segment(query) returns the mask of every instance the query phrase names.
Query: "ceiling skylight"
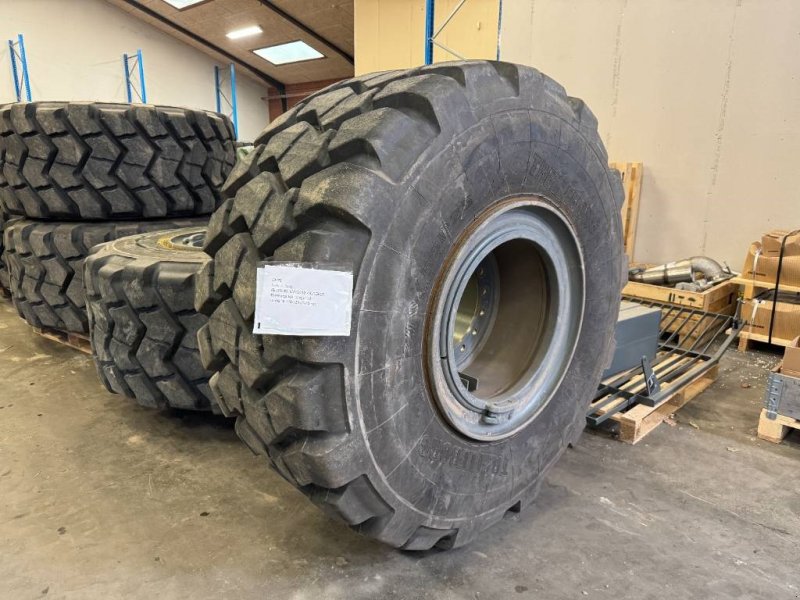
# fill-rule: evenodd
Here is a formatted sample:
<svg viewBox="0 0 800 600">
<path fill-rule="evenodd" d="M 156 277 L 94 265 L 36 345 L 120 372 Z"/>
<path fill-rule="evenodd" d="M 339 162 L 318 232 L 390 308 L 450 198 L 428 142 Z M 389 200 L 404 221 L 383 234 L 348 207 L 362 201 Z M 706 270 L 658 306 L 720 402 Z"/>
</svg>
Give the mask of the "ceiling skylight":
<svg viewBox="0 0 800 600">
<path fill-rule="evenodd" d="M 184 9 L 196 4 L 206 1 L 207 0 L 163 0 L 172 6 L 177 9 L 180 10 Z"/>
<path fill-rule="evenodd" d="M 280 65 L 322 58 L 325 56 L 301 40 L 262 48 L 253 50 L 254 53 L 275 65 Z"/>
</svg>

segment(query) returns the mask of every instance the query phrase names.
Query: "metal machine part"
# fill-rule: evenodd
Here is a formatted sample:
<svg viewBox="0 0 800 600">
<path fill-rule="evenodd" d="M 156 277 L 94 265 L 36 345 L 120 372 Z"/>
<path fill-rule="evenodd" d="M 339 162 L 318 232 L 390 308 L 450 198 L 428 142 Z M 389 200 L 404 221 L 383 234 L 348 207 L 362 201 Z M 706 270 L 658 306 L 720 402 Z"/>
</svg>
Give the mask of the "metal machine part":
<svg viewBox="0 0 800 600">
<path fill-rule="evenodd" d="M 702 256 L 695 256 L 690 258 L 644 269 L 634 269 L 629 274 L 629 280 L 644 283 L 658 285 L 683 283 L 681 282 L 697 283 L 699 287 L 693 288 L 689 291 L 699 291 L 733 275 L 716 261 L 708 257 Z M 696 273 L 701 273 L 702 278 L 697 278 Z M 699 283 L 702 281 L 707 284 Z"/>
<path fill-rule="evenodd" d="M 615 342 L 615 351 L 610 366 L 603 372 L 603 379 L 635 367 L 641 364 L 642 356 L 647 356 L 650 361 L 655 359 L 658 347 L 661 312 L 658 308 L 648 307 L 632 302 L 622 301 L 619 316 L 614 334 Z"/>
<path fill-rule="evenodd" d="M 434 395 L 445 418 L 457 431 L 475 440 L 490 441 L 508 437 L 525 426 L 548 401 L 559 385 L 573 354 L 580 330 L 584 304 L 584 279 L 583 258 L 573 230 L 564 218 L 544 199 L 533 195 L 509 199 L 488 211 L 456 243 L 444 276 L 438 287 L 435 314 L 428 331 L 429 375 Z"/>
</svg>

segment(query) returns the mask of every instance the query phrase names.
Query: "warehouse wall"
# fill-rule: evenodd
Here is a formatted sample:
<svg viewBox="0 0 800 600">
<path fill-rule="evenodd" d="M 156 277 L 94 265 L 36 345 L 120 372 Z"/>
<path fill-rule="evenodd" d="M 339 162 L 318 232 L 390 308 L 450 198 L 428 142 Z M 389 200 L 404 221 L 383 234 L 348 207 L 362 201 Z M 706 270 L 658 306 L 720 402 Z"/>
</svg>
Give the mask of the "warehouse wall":
<svg viewBox="0 0 800 600">
<path fill-rule="evenodd" d="M 355 0 L 355 71 L 357 75 L 379 70 L 407 68 L 423 64 L 425 41 L 425 0 Z M 468 0 L 436 38 L 442 44 L 464 58 L 496 58 L 498 41 L 499 0 Z M 461 0 L 435 0 L 435 30 L 439 27 Z M 434 62 L 458 59 L 441 48 L 434 47 Z"/>
<path fill-rule="evenodd" d="M 501 59 L 537 66 L 564 85 L 570 94 L 584 98 L 599 118 L 601 132 L 613 161 L 643 160 L 645 171 L 635 259 L 658 262 L 704 253 L 729 262 L 733 268 L 740 269 L 750 241 L 758 238 L 761 232 L 774 227 L 800 227 L 797 168 L 800 157 L 800 78 L 797 71 L 800 52 L 800 2 L 793 0 L 523 0 L 509 0 L 503 4 Z"/>
<path fill-rule="evenodd" d="M 122 53 L 143 49 L 148 102 L 215 110 L 213 67 L 215 63 L 212 58 L 101 0 L 0 0 L 0 43 L 0 102 L 15 100 L 6 39 L 15 39 L 18 33 L 24 34 L 34 100 L 90 100 L 126 102 Z M 239 140 L 252 140 L 268 122 L 265 87 L 247 77 L 239 70 L 237 81 L 239 112 Z"/>
</svg>

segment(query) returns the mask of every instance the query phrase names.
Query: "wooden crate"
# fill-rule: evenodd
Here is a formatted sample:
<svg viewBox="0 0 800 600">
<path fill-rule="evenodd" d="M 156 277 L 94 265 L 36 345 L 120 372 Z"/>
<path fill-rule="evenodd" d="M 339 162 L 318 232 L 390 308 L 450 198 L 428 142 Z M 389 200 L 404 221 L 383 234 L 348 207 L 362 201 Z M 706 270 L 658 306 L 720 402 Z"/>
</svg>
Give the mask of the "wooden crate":
<svg viewBox="0 0 800 600">
<path fill-rule="evenodd" d="M 624 191 L 624 200 L 621 211 L 624 249 L 628 257 L 629 262 L 633 262 L 635 241 L 638 220 L 643 171 L 643 162 L 611 162 L 610 167 L 620 172 Z"/>
<path fill-rule="evenodd" d="M 89 355 L 92 355 L 92 351 L 89 337 L 83 334 L 68 332 L 50 328 L 40 328 L 31 326 L 31 329 L 38 335 L 49 340 L 65 345 Z"/>
<path fill-rule="evenodd" d="M 660 424 L 707 388 L 717 379 L 720 365 L 716 365 L 706 372 L 697 376 L 692 382 L 668 397 L 666 401 L 655 407 L 638 404 L 611 416 L 609 420 L 615 421 L 619 426 L 618 440 L 631 444 L 636 444 Z M 645 386 L 642 374 L 630 380 L 632 381 L 623 388 L 632 393 L 641 392 Z M 692 360 L 687 357 L 678 361 L 673 365 L 657 373 L 660 377 L 678 368 Z M 626 401 L 622 398 L 595 412 L 602 415 L 609 412 Z M 593 401 L 592 406 L 601 404 L 608 396 Z M 669 390 L 670 384 L 663 384 L 662 389 Z"/>
<path fill-rule="evenodd" d="M 768 419 L 766 409 L 762 409 L 760 416 L 758 427 L 758 438 L 774 443 L 781 443 L 789 433 L 791 429 L 796 429 L 800 430 L 800 421 L 795 419 L 778 414 L 775 420 Z"/>
<path fill-rule="evenodd" d="M 734 314 L 739 291 L 735 278 L 721 282 L 702 292 L 696 292 L 680 290 L 670 287 L 629 281 L 623 289 L 623 295 L 680 306 L 695 308 L 703 311 L 724 314 Z"/>
</svg>

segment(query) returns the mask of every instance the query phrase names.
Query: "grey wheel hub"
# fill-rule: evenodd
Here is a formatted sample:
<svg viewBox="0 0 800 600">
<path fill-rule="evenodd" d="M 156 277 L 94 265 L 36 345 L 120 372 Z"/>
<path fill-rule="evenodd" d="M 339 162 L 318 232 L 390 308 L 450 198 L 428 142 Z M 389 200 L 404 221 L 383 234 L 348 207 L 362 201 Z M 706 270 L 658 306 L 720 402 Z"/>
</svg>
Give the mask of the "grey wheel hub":
<svg viewBox="0 0 800 600">
<path fill-rule="evenodd" d="M 524 428 L 548 402 L 558 387 L 572 358 L 580 331 L 584 304 L 584 281 L 583 258 L 574 232 L 566 219 L 542 197 L 520 196 L 498 203 L 479 217 L 457 242 L 441 274 L 434 297 L 434 309 L 427 328 L 427 366 L 433 395 L 446 421 L 458 432 L 474 440 L 487 441 L 505 438 Z"/>
</svg>

